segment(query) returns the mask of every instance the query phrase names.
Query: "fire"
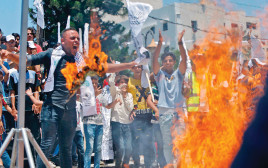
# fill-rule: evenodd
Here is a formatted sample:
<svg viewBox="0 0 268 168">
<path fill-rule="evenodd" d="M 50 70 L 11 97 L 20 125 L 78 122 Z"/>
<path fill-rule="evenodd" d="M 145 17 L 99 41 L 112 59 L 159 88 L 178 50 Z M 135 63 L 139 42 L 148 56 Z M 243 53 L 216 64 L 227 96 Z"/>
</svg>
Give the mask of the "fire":
<svg viewBox="0 0 268 168">
<path fill-rule="evenodd" d="M 108 56 L 103 52 L 101 50 L 101 45 L 100 38 L 105 32 L 106 31 L 102 31 L 99 25 L 99 20 L 96 12 L 92 12 L 91 19 L 90 29 L 89 34 L 89 51 L 88 55 L 83 57 L 86 65 L 83 67 L 81 67 L 82 71 L 78 72 L 77 68 L 76 63 L 68 63 L 66 64 L 66 68 L 62 69 L 61 71 L 66 79 L 66 86 L 70 91 L 72 95 L 80 86 L 85 80 L 85 78 L 87 74 L 103 76 L 105 73 L 107 69 L 107 60 Z"/>
<path fill-rule="evenodd" d="M 207 99 L 204 100 L 208 106 L 210 112 L 200 112 L 199 115 L 190 121 L 189 118 L 184 118 L 186 125 L 186 131 L 181 135 L 179 135 L 173 130 L 174 142 L 173 153 L 178 159 L 178 167 L 185 168 L 201 168 L 205 167 L 210 168 L 220 167 L 221 168 L 230 167 L 231 164 L 239 149 L 242 142 L 243 134 L 254 114 L 254 110 L 249 108 L 251 99 L 249 92 L 249 88 L 244 88 L 244 91 L 239 90 L 240 87 L 236 80 L 236 63 L 233 58 L 240 46 L 240 41 L 238 37 L 236 38 L 233 36 L 240 36 L 230 30 L 230 36 L 225 37 L 222 35 L 208 34 L 206 38 L 201 42 L 200 46 L 192 50 L 189 54 L 191 58 L 196 66 L 196 71 L 197 79 L 200 85 L 200 90 L 205 90 Z M 217 30 L 213 30 L 210 32 L 217 32 Z"/>
</svg>

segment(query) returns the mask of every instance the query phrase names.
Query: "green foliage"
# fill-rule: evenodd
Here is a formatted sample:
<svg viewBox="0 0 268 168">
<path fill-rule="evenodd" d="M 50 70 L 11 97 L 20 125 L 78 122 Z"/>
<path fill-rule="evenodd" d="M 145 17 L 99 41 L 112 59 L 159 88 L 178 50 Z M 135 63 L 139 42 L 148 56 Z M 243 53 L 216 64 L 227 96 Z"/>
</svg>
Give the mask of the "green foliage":
<svg viewBox="0 0 268 168">
<path fill-rule="evenodd" d="M 110 1 L 102 0 L 43 0 L 43 5 L 45 14 L 45 18 L 46 28 L 44 29 L 45 33 L 45 40 L 49 43 L 51 47 L 57 43 L 57 23 L 60 22 L 61 24 L 61 31 L 65 28 L 67 21 L 68 14 L 71 16 L 71 20 L 70 25 L 78 30 L 80 28 L 84 28 L 84 23 L 90 23 L 90 9 L 99 9 L 98 12 L 99 15 L 101 28 L 106 31 L 104 37 L 108 37 L 107 41 L 102 41 L 103 47 L 102 47 L 106 52 L 114 49 L 117 50 L 120 45 L 111 37 L 115 36 L 117 34 L 121 34 L 124 30 L 121 25 L 117 24 L 113 22 L 105 22 L 101 19 L 105 14 L 118 15 L 122 15 L 126 14 L 126 10 L 122 8 L 123 4 L 122 0 L 108 0 Z M 36 11 L 35 7 L 29 9 L 30 16 L 35 24 L 37 20 L 36 17 Z M 121 54 L 118 50 L 115 54 L 120 55 L 125 54 L 124 49 Z"/>
</svg>

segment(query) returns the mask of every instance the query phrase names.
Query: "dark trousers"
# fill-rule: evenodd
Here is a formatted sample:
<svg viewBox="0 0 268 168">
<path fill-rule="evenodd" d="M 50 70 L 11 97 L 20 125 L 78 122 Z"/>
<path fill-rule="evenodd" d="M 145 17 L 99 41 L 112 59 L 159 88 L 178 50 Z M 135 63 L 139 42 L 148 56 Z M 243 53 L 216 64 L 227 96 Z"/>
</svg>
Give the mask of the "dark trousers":
<svg viewBox="0 0 268 168">
<path fill-rule="evenodd" d="M 76 109 L 63 109 L 50 105 L 43 105 L 41 115 L 41 123 L 42 133 L 41 144 L 40 146 L 45 155 L 48 159 L 50 159 L 52 155 L 53 149 L 56 139 L 56 135 L 58 135 L 59 140 L 60 156 L 60 167 L 67 168 L 72 168 L 72 144 L 75 133 L 76 125 L 77 125 L 76 118 Z M 40 157 L 38 155 L 37 160 L 37 167 L 40 168 L 45 168 L 45 166 L 42 161 Z"/>
<path fill-rule="evenodd" d="M 40 127 L 41 127 L 39 118 L 39 114 L 35 114 L 34 111 L 25 111 L 25 128 L 31 129 L 30 130 L 34 138 L 39 145 L 41 140 Z M 31 150 L 34 160 L 35 162 L 37 157 L 37 152 L 35 151 L 33 146 L 31 144 Z M 27 156 L 26 153 L 25 151 L 25 156 Z"/>
<path fill-rule="evenodd" d="M 78 168 L 83 168 L 84 166 L 84 138 L 81 130 L 77 131 L 76 130 L 75 135 L 73 140 L 72 151 L 72 158 L 74 159 L 76 155 L 76 151 L 77 151 L 78 157 Z"/>
<path fill-rule="evenodd" d="M 118 122 L 111 122 L 112 130 L 112 136 L 114 145 L 116 150 L 115 157 L 116 162 L 115 167 L 119 167 L 118 168 L 123 166 L 123 164 L 129 164 L 129 162 L 131 154 L 131 135 L 130 124 L 122 124 Z"/>
<path fill-rule="evenodd" d="M 151 120 L 141 120 L 135 119 L 131 125 L 132 139 L 132 154 L 134 162 L 134 166 L 137 167 L 141 166 L 140 165 L 140 159 L 139 155 L 142 154 L 144 155 L 145 168 L 147 168 L 151 167 L 152 163 L 153 156 L 154 152 L 153 149 L 152 130 L 152 125 L 150 121 Z"/>
</svg>

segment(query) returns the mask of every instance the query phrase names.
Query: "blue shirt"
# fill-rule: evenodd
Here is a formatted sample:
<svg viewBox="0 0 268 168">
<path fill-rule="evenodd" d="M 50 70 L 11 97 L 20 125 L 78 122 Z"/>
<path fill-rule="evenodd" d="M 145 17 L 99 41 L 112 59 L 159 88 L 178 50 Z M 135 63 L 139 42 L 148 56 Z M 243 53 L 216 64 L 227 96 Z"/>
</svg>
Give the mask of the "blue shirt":
<svg viewBox="0 0 268 168">
<path fill-rule="evenodd" d="M 185 100 L 182 94 L 182 90 L 183 76 L 177 68 L 172 74 L 168 74 L 168 73 L 162 70 L 159 70 L 158 74 L 156 75 L 155 76 L 156 83 L 158 87 L 159 96 L 158 107 L 169 108 L 171 108 L 182 107 Z"/>
</svg>

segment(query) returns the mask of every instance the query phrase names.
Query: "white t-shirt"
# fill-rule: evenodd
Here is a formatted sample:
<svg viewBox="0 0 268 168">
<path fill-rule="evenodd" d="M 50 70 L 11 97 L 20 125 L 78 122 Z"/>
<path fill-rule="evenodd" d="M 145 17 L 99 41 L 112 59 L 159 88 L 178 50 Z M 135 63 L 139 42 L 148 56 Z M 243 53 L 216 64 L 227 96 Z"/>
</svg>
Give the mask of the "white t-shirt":
<svg viewBox="0 0 268 168">
<path fill-rule="evenodd" d="M 85 81 L 81 87 L 80 86 L 81 100 L 83 109 L 83 113 L 82 117 L 88 116 L 95 115 L 97 114 L 96 105 L 96 101 L 95 94 L 91 78 L 90 76 L 87 76 Z"/>
</svg>

